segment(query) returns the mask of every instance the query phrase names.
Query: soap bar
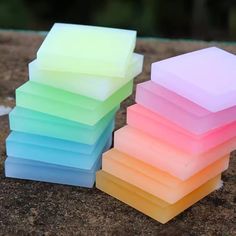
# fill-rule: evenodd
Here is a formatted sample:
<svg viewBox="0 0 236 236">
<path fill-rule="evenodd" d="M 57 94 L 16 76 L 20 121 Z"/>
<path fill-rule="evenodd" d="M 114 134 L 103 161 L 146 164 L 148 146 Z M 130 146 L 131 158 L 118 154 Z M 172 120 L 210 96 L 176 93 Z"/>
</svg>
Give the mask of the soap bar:
<svg viewBox="0 0 236 236">
<path fill-rule="evenodd" d="M 127 65 L 131 58 L 136 42 L 136 31 L 91 26 L 67 24 L 56 23 L 52 27 L 37 53 L 37 60 L 41 68 L 63 71 L 72 71 L 82 73 L 87 73 L 97 75 L 104 75 L 109 76 L 124 77 L 127 67 Z"/>
<path fill-rule="evenodd" d="M 94 145 L 101 136 L 108 123 L 114 120 L 115 113 L 118 108 L 115 108 L 99 121 L 99 122 L 92 126 L 84 124 L 54 116 L 24 108 L 20 107 L 15 107 L 9 115 L 10 127 L 11 130 L 33 134 L 51 137 L 66 140 L 83 143 L 83 144 Z"/>
<path fill-rule="evenodd" d="M 143 56 L 139 54 L 134 53 L 127 69 L 126 76 L 123 78 L 100 76 L 86 74 L 82 74 L 65 71 L 48 70 L 44 70 L 38 65 L 37 60 L 35 60 L 29 64 L 29 76 L 30 80 L 48 85 L 54 87 L 78 94 L 89 97 L 99 100 L 104 101 L 116 91 L 139 74 L 141 73 L 143 64 Z"/>
<path fill-rule="evenodd" d="M 76 94 L 57 89 L 49 86 L 44 85 L 30 81 L 29 81 L 16 90 L 16 105 L 25 108 L 31 109 L 35 111 L 38 111 L 70 120 L 90 125 L 94 125 L 95 124 L 118 105 L 122 101 L 129 96 L 132 92 L 133 83 L 131 81 L 126 84 L 117 91 L 105 101 L 101 101 L 93 99 Z"/>
<path fill-rule="evenodd" d="M 172 204 L 178 201 L 185 196 L 208 181 L 228 168 L 229 160 L 229 155 L 221 158 L 201 171 L 191 177 L 187 180 L 183 181 L 159 169 L 153 167 L 149 165 L 115 149 L 112 149 L 103 154 L 102 163 L 102 169 L 106 172 L 123 180 L 165 201 Z"/>
<path fill-rule="evenodd" d="M 226 155 L 236 148 L 236 137 L 216 147 L 205 153 L 197 155 L 189 154 L 178 149 L 168 144 L 162 140 L 152 137 L 143 132 L 133 128 L 129 126 L 126 126 L 115 132 L 114 139 L 114 147 L 120 151 L 125 153 L 131 156 L 166 172 L 182 180 L 186 180 L 209 165 Z"/>
<path fill-rule="evenodd" d="M 134 128 L 138 129 L 150 135 L 155 138 L 161 139 L 170 144 L 182 150 L 192 154 L 198 154 L 203 153 L 218 145 L 223 143 L 235 137 L 236 129 L 236 122 L 231 123 L 221 128 L 215 129 L 205 135 L 196 135 L 191 133 L 172 122 L 146 108 L 138 104 L 136 104 L 127 108 L 127 124 Z"/>
<path fill-rule="evenodd" d="M 114 128 L 114 122 L 108 125 L 101 138 L 95 144 L 90 146 L 88 145 L 74 142 L 61 140 L 56 139 L 37 135 L 16 132 L 12 132 L 6 141 L 6 150 L 7 156 L 20 158 L 43 162 L 52 164 L 85 169 L 91 169 L 94 164 L 101 154 Z"/>
<path fill-rule="evenodd" d="M 33 180 L 46 182 L 62 184 L 78 186 L 91 188 L 94 184 L 95 180 L 95 174 L 98 169 L 100 169 L 101 163 L 101 158 L 98 158 L 91 169 L 87 170 L 79 168 L 69 167 L 40 162 L 41 161 L 36 161 L 25 159 L 13 157 L 7 157 L 5 164 L 5 173 L 6 177 L 9 177 L 21 179 Z M 108 150 L 112 143 L 112 138 L 110 138 L 105 146 L 104 151 Z"/>
<path fill-rule="evenodd" d="M 137 85 L 136 98 L 136 102 L 141 105 L 147 108 L 171 121 L 190 132 L 196 135 L 204 135 L 209 132 L 211 132 L 215 129 L 235 121 L 236 111 L 236 107 L 233 107 L 214 113 L 207 110 L 177 94 L 151 81 L 148 81 Z"/>
<path fill-rule="evenodd" d="M 141 212 L 158 221 L 164 224 L 170 220 L 175 216 L 179 214 L 189 207 L 209 194 L 213 191 L 219 188 L 222 184 L 221 180 L 219 175 L 210 180 L 206 183 L 183 198 L 174 204 L 169 204 L 147 192 L 144 191 L 114 176 L 109 174 L 104 171 L 99 171 L 96 175 L 96 187 L 106 193 L 125 203 Z"/>
<path fill-rule="evenodd" d="M 152 66 L 151 80 L 171 90 L 204 108 L 212 112 L 217 112 L 236 105 L 236 79 L 235 81 L 236 73 L 235 67 L 236 61 L 236 56 L 219 48 L 211 47 L 181 55 L 157 62 L 153 63 Z"/>
</svg>

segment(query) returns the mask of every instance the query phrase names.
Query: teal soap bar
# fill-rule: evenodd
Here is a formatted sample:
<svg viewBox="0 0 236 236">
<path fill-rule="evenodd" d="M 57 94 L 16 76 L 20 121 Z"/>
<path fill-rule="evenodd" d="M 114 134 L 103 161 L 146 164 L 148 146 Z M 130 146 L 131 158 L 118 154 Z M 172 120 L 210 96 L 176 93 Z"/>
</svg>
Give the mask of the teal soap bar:
<svg viewBox="0 0 236 236">
<path fill-rule="evenodd" d="M 23 132 L 56 138 L 71 141 L 77 142 L 90 145 L 94 144 L 99 138 L 102 134 L 107 125 L 113 120 L 114 120 L 115 114 L 118 108 L 114 109 L 101 119 L 99 122 L 92 126 L 65 119 L 32 110 L 20 107 L 15 107 L 9 115 L 10 129 L 14 131 Z"/>
<path fill-rule="evenodd" d="M 96 75 L 100 75 L 121 77 L 125 77 L 126 68 L 134 50 L 136 42 L 136 31 L 110 28 L 81 25 L 55 23 L 37 52 L 37 59 L 41 68 L 63 71 L 72 71 L 82 73 L 87 73 Z"/>
<path fill-rule="evenodd" d="M 115 76 L 112 77 L 95 75 L 85 74 L 67 71 L 47 70 L 41 68 L 38 64 L 37 60 L 35 60 L 29 64 L 29 76 L 30 80 L 47 85 L 65 90 L 71 92 L 103 101 L 109 97 L 115 92 L 128 82 L 141 73 L 143 64 L 143 56 L 139 54 L 134 53 L 127 69 L 125 77 L 119 78 Z"/>
<path fill-rule="evenodd" d="M 132 93 L 133 84 L 132 81 L 129 82 L 123 86 L 113 94 L 109 98 L 104 101 L 100 101 L 80 95 L 72 93 L 59 89 L 37 83 L 29 81 L 23 85 L 16 90 L 16 105 L 22 107 L 45 113 L 85 124 L 92 125 L 96 124 L 103 117 L 116 107 L 126 98 Z"/>
<path fill-rule="evenodd" d="M 114 121 L 108 125 L 101 137 L 95 144 L 90 147 L 87 145 L 69 141 L 60 140 L 53 138 L 36 135 L 25 133 L 17 132 L 13 131 L 9 136 L 6 141 L 6 150 L 7 156 L 14 157 L 47 163 L 64 166 L 90 170 L 94 164 L 101 154 L 108 140 L 111 135 L 114 128 Z"/>
</svg>

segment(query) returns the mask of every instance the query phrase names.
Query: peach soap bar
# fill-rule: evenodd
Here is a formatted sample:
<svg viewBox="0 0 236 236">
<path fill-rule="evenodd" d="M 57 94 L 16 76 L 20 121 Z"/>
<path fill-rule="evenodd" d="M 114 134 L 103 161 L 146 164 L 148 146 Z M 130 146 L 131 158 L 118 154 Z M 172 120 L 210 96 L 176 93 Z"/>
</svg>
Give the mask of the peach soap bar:
<svg viewBox="0 0 236 236">
<path fill-rule="evenodd" d="M 236 113 L 236 106 L 217 112 L 211 112 L 179 95 L 163 87 L 158 84 L 151 81 L 148 81 L 137 85 L 136 98 L 136 102 L 141 105 L 154 112 L 162 116 L 186 130 L 196 135 L 204 135 L 209 132 L 215 129 L 235 121 Z M 177 84 L 176 82 L 173 84 Z"/>
<path fill-rule="evenodd" d="M 185 181 L 181 181 L 181 180 L 165 172 L 160 169 L 155 168 L 149 165 L 115 149 L 112 149 L 103 154 L 102 165 L 104 171 L 121 179 L 167 202 L 172 204 L 178 201 L 185 196 L 208 181 L 212 178 L 224 171 L 228 168 L 229 160 L 229 155 L 221 158 L 201 171 L 196 174 Z"/>
<path fill-rule="evenodd" d="M 236 56 L 219 48 L 213 47 L 199 50 L 153 63 L 152 66 L 151 80 L 197 104 L 212 112 L 217 112 L 232 107 L 236 105 L 236 72 L 235 68 L 236 62 Z"/>
<path fill-rule="evenodd" d="M 96 173 L 96 187 L 101 190 L 121 201 L 131 206 L 141 212 L 162 223 L 166 223 L 174 217 L 182 212 L 189 207 L 209 194 L 213 191 L 221 187 L 222 183 L 220 179 L 220 175 L 213 178 L 174 204 L 170 204 L 151 194 L 110 174 L 102 170 Z"/>
<path fill-rule="evenodd" d="M 236 129 L 236 122 L 233 122 L 220 128 L 213 130 L 202 135 L 197 135 L 189 132 L 183 129 L 179 126 L 156 113 L 138 104 L 130 106 L 127 110 L 127 123 L 132 127 L 140 130 L 150 135 L 155 138 L 161 139 L 182 150 L 192 154 L 199 154 L 207 151 L 212 148 L 229 140 L 235 137 Z"/>
<path fill-rule="evenodd" d="M 228 154 L 236 148 L 236 137 L 216 147 L 205 153 L 197 155 L 189 154 L 179 149 L 172 146 L 160 139 L 154 138 L 147 134 L 129 126 L 126 126 L 115 132 L 114 139 L 114 147 L 120 151 L 125 153 L 137 159 L 164 171 L 182 180 L 186 180 L 209 165 L 218 160 L 222 157 Z"/>
</svg>

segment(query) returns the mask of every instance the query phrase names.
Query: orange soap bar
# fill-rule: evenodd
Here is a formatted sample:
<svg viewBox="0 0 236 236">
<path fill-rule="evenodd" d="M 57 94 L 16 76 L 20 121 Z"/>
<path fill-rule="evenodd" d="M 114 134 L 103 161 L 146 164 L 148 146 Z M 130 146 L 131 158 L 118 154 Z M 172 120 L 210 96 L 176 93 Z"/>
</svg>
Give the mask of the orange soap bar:
<svg viewBox="0 0 236 236">
<path fill-rule="evenodd" d="M 213 191 L 219 188 L 222 184 L 221 180 L 219 175 L 210 180 L 174 204 L 170 204 L 158 198 L 153 195 L 138 188 L 102 170 L 96 173 L 96 187 L 101 190 L 121 201 L 129 205 L 152 218 L 162 223 L 166 223 L 174 217 Z"/>
<path fill-rule="evenodd" d="M 209 165 L 226 155 L 236 148 L 236 137 L 212 149 L 205 153 L 196 155 L 194 154 L 189 154 L 167 143 L 160 139 L 154 138 L 143 132 L 129 126 L 126 126 L 115 132 L 114 143 L 114 147 L 120 151 L 125 153 L 150 165 L 167 172 L 172 175 L 182 180 L 186 180 Z"/>
<path fill-rule="evenodd" d="M 149 165 L 115 149 L 112 149 L 103 154 L 102 165 L 102 169 L 106 172 L 115 176 L 157 197 L 169 203 L 174 203 L 178 201 L 185 196 L 200 186 L 208 181 L 228 168 L 229 160 L 229 155 L 223 157 L 188 179 L 189 180 L 183 181 L 159 169 L 153 167 Z"/>
<path fill-rule="evenodd" d="M 236 135 L 236 121 L 229 124 L 216 129 L 213 129 L 206 133 L 198 135 L 192 133 L 185 129 L 184 129 L 171 121 L 152 111 L 139 104 L 131 105 L 127 110 L 127 123 L 134 128 L 140 129 L 142 131 L 154 137 L 162 139 L 168 143 L 175 146 L 180 149 L 189 153 L 196 154 L 203 153 L 235 137 Z"/>
</svg>

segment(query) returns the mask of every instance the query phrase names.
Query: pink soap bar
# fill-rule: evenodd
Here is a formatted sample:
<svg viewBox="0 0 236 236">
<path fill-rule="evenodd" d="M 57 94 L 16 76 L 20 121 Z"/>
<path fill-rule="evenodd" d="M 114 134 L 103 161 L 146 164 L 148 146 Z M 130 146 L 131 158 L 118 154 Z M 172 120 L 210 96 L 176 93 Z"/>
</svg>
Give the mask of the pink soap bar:
<svg viewBox="0 0 236 236">
<path fill-rule="evenodd" d="M 126 154 L 115 149 L 112 149 L 103 154 L 102 163 L 102 167 L 103 171 L 111 174 L 157 197 L 167 202 L 172 204 L 176 202 L 208 181 L 228 168 L 229 160 L 229 155 L 221 158 L 217 161 L 205 168 L 201 171 L 194 175 L 186 181 L 182 181 L 178 179 L 159 169 L 153 167 Z"/>
<path fill-rule="evenodd" d="M 190 132 L 197 135 L 206 135 L 206 133 L 211 132 L 215 129 L 223 126 L 232 122 L 236 120 L 236 106 L 217 112 L 210 112 L 207 110 L 177 94 L 168 90 L 161 86 L 151 81 L 146 81 L 148 82 L 141 83 L 137 85 L 136 96 L 136 102 L 141 105 L 155 112 Z"/>
<path fill-rule="evenodd" d="M 154 112 L 138 104 L 130 106 L 127 110 L 127 121 L 128 125 L 147 133 L 155 138 L 162 139 L 167 142 L 176 147 L 191 154 L 199 154 L 207 151 L 235 137 L 236 135 L 236 121 L 225 126 L 221 128 L 213 130 L 204 135 L 195 135 L 183 129 L 179 126 Z M 198 125 L 197 123 L 194 125 Z"/>
<path fill-rule="evenodd" d="M 152 64 L 151 80 L 173 91 L 212 112 L 216 112 L 236 105 L 236 56 L 219 48 L 213 47 L 208 48 L 188 53 L 167 59 L 157 62 Z"/>
<path fill-rule="evenodd" d="M 236 148 L 236 137 L 218 146 L 203 154 L 195 155 L 184 152 L 177 148 L 173 146 L 168 144 L 162 140 L 153 137 L 137 129 L 133 128 L 129 126 L 126 126 L 115 132 L 114 141 L 114 147 L 120 151 L 125 153 L 144 162 L 157 168 L 167 172 L 172 175 L 182 180 L 186 180 L 209 165 L 218 160 L 222 157 L 228 154 Z"/>
</svg>

